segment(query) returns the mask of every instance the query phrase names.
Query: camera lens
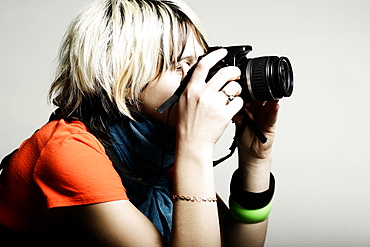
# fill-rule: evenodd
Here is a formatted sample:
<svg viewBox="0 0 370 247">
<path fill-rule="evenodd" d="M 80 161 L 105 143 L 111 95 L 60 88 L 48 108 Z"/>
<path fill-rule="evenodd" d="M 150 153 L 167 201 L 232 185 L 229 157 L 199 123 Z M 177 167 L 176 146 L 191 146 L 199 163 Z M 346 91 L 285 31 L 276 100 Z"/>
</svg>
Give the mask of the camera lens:
<svg viewBox="0 0 370 247">
<path fill-rule="evenodd" d="M 276 100 L 284 97 L 288 97 L 292 94 L 293 88 L 293 74 L 291 65 L 289 59 L 285 57 L 269 56 L 264 57 L 260 57 L 244 60 L 241 64 L 242 75 L 240 82 L 243 89 L 242 96 L 245 102 L 262 101 Z"/>
<path fill-rule="evenodd" d="M 292 94 L 293 88 L 293 75 L 291 65 L 289 61 L 286 57 L 282 57 L 278 59 L 278 63 L 277 66 L 278 70 L 277 79 L 280 81 L 276 84 L 281 86 L 279 92 L 281 92 L 282 97 L 288 97 Z"/>
</svg>

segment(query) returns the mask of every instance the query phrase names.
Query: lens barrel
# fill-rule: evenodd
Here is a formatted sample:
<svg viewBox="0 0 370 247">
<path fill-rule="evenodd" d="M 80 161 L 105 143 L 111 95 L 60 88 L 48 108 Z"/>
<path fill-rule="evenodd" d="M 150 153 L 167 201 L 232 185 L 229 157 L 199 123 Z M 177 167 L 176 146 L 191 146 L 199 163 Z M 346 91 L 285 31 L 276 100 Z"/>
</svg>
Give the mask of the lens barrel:
<svg viewBox="0 0 370 247">
<path fill-rule="evenodd" d="M 259 57 L 249 59 L 245 57 L 238 62 L 242 73 L 241 78 L 239 81 L 242 87 L 242 92 L 241 96 L 245 102 L 264 101 L 277 100 L 284 97 L 288 97 L 292 94 L 293 88 L 293 71 L 289 59 L 285 57 L 269 56 Z"/>
</svg>

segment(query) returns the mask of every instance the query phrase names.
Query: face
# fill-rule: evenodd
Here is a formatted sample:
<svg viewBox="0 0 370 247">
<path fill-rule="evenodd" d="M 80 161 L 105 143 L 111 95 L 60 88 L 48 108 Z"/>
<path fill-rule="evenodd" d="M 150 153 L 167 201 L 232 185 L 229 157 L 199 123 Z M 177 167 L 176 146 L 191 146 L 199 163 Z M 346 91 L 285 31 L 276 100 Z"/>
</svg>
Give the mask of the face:
<svg viewBox="0 0 370 247">
<path fill-rule="evenodd" d="M 166 123 L 167 119 L 168 110 L 162 114 L 160 114 L 155 110 L 170 97 L 172 96 L 175 91 L 179 86 L 182 80 L 185 76 L 192 65 L 196 63 L 199 56 L 203 55 L 204 51 L 200 44 L 196 40 L 195 35 L 190 35 L 183 52 L 182 56 L 176 65 L 175 69 L 170 69 L 164 73 L 161 77 L 149 83 L 143 92 L 141 96 L 141 105 L 142 109 L 146 115 L 162 123 Z M 170 126 L 174 127 L 176 122 L 175 115 L 176 117 L 176 107 L 173 107 L 170 117 Z"/>
</svg>

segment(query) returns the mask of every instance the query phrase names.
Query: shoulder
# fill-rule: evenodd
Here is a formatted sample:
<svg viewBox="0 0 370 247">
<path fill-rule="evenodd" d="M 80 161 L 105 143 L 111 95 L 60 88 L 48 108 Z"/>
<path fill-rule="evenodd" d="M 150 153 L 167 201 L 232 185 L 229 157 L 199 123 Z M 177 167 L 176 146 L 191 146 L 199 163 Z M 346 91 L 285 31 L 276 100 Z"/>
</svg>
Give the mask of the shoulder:
<svg viewBox="0 0 370 247">
<path fill-rule="evenodd" d="M 106 154 L 103 146 L 86 128 L 81 122 L 65 122 L 63 119 L 58 121 L 53 121 L 42 128 L 37 134 L 40 139 L 46 138 L 47 140 L 42 150 L 35 166 L 34 175 L 34 179 L 38 185 L 48 197 L 49 207 L 74 205 L 100 202 L 119 199 L 127 199 L 122 183 L 109 158 Z M 95 201 L 97 199 L 102 201 Z"/>
<path fill-rule="evenodd" d="M 46 167 L 50 165 L 52 169 L 58 169 L 58 166 L 63 166 L 63 170 L 69 166 L 73 166 L 82 167 L 88 164 L 94 165 L 92 164 L 112 165 L 105 152 L 103 145 L 99 142 L 95 136 L 90 133 L 83 123 L 77 121 L 69 122 L 62 120 L 57 120 L 49 123 L 42 127 L 32 138 L 32 142 L 36 142 L 40 152 L 38 159 L 37 165 Z"/>
<path fill-rule="evenodd" d="M 41 138 L 46 137 L 48 143 L 45 143 L 44 152 L 52 152 L 48 154 L 52 157 L 55 153 L 63 154 L 63 156 L 70 156 L 67 154 L 80 155 L 86 155 L 86 153 L 92 154 L 91 153 L 103 155 L 105 154 L 105 150 L 103 146 L 93 134 L 92 135 L 82 122 L 76 121 L 69 122 L 62 120 L 52 121 L 39 131 Z"/>
<path fill-rule="evenodd" d="M 57 146 L 76 141 L 86 144 L 92 148 L 99 152 L 104 152 L 104 148 L 94 135 L 90 133 L 90 132 L 87 128 L 82 122 L 78 121 L 73 121 L 69 122 L 62 119 L 63 120 L 58 120 L 52 121 L 41 128 L 35 135 L 40 137 L 38 139 L 47 139 L 47 145 L 51 144 Z"/>
</svg>

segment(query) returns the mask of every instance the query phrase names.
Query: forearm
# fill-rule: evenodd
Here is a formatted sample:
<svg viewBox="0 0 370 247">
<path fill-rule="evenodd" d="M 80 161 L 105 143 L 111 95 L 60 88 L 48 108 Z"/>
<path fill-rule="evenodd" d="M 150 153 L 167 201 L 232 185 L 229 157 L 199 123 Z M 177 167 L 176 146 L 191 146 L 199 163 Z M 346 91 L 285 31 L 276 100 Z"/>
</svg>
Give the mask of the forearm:
<svg viewBox="0 0 370 247">
<path fill-rule="evenodd" d="M 262 222 L 251 224 L 242 223 L 232 218 L 230 218 L 228 223 L 225 226 L 227 230 L 227 233 L 225 233 L 225 246 L 230 247 L 240 247 L 238 246 L 253 247 L 264 246 L 267 230 L 268 223 L 268 219 Z"/>
<path fill-rule="evenodd" d="M 239 152 L 239 168 L 241 175 L 242 188 L 241 189 L 252 192 L 261 192 L 266 190 L 269 188 L 270 180 L 270 176 L 272 156 L 269 156 L 263 159 L 252 159 L 246 155 Z"/>
<path fill-rule="evenodd" d="M 226 221 L 225 231 L 225 238 L 226 246 L 262 246 L 264 245 L 267 229 L 268 221 L 267 219 L 258 223 L 249 224 L 240 222 L 233 218 L 229 212 Z M 241 189 L 251 192 L 261 192 L 269 189 L 270 181 L 270 177 L 271 157 L 264 159 L 250 159 L 245 155 L 239 153 L 239 169 L 241 180 Z"/>
<path fill-rule="evenodd" d="M 217 207 L 217 203 L 208 201 L 195 202 L 179 200 L 174 202 L 173 224 L 171 240 L 172 246 L 220 246 L 220 233 L 218 221 Z M 216 198 L 214 176 L 212 164 L 212 148 L 197 147 L 194 145 L 183 145 L 180 143 L 177 149 L 177 153 L 175 163 L 174 188 L 174 194 L 181 196 Z"/>
</svg>

